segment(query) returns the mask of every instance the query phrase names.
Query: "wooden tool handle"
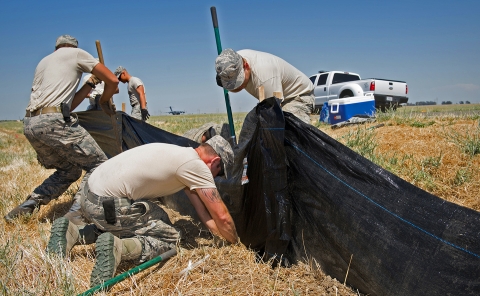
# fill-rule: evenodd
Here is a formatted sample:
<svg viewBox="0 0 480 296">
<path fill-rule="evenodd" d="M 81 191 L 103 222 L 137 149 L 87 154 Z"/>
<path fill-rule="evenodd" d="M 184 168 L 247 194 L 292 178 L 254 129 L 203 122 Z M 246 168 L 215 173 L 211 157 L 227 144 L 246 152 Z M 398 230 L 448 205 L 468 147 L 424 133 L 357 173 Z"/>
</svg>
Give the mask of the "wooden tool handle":
<svg viewBox="0 0 480 296">
<path fill-rule="evenodd" d="M 261 103 L 264 99 L 265 100 L 264 86 L 262 85 L 258 87 L 259 102 L 260 101 Z"/>
<path fill-rule="evenodd" d="M 95 43 L 96 43 L 97 53 L 99 58 L 99 62 L 104 65 L 105 65 L 104 61 L 103 54 L 100 41 L 98 40 L 96 40 Z M 115 108 L 115 106 L 113 102 L 113 98 L 110 98 L 110 104 L 112 104 L 113 108 L 114 110 Z"/>
<path fill-rule="evenodd" d="M 103 54 L 100 42 L 101 41 L 97 40 L 95 41 L 98 55 L 100 63 L 104 65 L 105 65 L 104 61 Z"/>
</svg>

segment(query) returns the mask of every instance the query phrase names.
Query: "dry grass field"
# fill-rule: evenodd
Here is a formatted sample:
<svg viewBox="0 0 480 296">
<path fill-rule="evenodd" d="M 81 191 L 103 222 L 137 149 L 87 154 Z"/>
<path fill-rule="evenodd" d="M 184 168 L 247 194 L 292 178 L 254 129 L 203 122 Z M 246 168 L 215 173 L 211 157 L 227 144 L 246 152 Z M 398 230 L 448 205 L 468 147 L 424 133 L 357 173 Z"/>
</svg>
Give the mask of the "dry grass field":
<svg viewBox="0 0 480 296">
<path fill-rule="evenodd" d="M 480 211 L 480 105 L 471 105 L 468 110 L 436 109 L 409 107 L 378 115 L 375 123 L 333 129 L 328 125 L 318 122 L 318 116 L 312 117 L 312 124 L 352 149 L 411 183 L 443 199 Z M 172 221 L 187 232 L 187 240 L 180 246 L 178 255 L 165 262 L 150 268 L 114 286 L 108 295 L 360 295 L 355 289 L 344 285 L 344 279 L 333 279 L 318 269 L 315 262 L 307 261 L 288 268 L 272 268 L 270 264 L 256 261 L 255 253 L 242 246 L 226 246 L 215 243 L 204 229 L 189 219 L 169 210 Z M 78 187 L 78 181 L 63 195 L 31 216 L 19 219 L 13 224 L 8 224 L 0 218 L 0 290 L 2 295 L 75 295 L 88 289 L 90 273 L 94 263 L 94 246 L 75 246 L 69 259 L 62 259 L 47 255 L 45 251 L 53 219 L 65 214 Z M 24 137 L 21 122 L 0 122 L 0 212 L 2 216 L 25 199 L 28 194 L 52 172 L 43 168 L 37 163 L 35 152 Z M 225 115 L 152 116 L 148 122 L 163 129 L 180 135 L 190 129 L 211 121 L 219 123 L 228 121 Z M 234 114 L 237 136 L 245 114 Z M 135 267 L 123 262 L 116 273 Z M 197 267 L 182 273 L 189 264 Z"/>
</svg>

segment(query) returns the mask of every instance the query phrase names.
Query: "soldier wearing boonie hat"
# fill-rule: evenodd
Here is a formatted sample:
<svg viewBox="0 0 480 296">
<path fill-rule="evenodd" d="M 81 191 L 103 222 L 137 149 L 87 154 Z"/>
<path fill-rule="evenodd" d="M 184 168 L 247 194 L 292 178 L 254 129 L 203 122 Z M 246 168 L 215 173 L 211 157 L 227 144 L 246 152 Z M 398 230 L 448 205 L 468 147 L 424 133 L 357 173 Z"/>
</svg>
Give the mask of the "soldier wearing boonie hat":
<svg viewBox="0 0 480 296">
<path fill-rule="evenodd" d="M 139 120 L 146 121 L 150 116 L 147 107 L 146 93 L 144 84 L 142 80 L 129 74 L 127 70 L 122 66 L 118 66 L 114 72 L 120 82 L 124 83 L 128 83 L 127 88 L 130 101 L 130 104 L 132 108 L 131 112 L 131 116 Z"/>
<path fill-rule="evenodd" d="M 238 92 L 244 89 L 253 96 L 260 100 L 261 96 L 259 87 L 263 86 L 265 98 L 276 96 L 280 100 L 281 104 L 282 110 L 293 114 L 306 123 L 310 124 L 310 115 L 313 110 L 314 99 L 313 90 L 314 88 L 312 83 L 308 77 L 290 64 L 278 57 L 268 53 L 246 49 L 236 52 L 231 49 L 224 49 L 216 59 L 215 64 L 217 85 L 232 92 Z"/>
<path fill-rule="evenodd" d="M 245 72 L 243 66 L 243 58 L 237 53 L 231 49 L 226 49 L 216 58 L 216 68 L 217 74 L 221 82 L 221 86 L 226 89 L 231 91 L 236 89 L 241 86 L 245 79 Z"/>
<path fill-rule="evenodd" d="M 63 194 L 82 174 L 82 170 L 86 171 L 86 178 L 100 164 L 107 159 L 106 155 L 88 132 L 78 124 L 76 117 L 71 117 L 70 113 L 81 103 L 85 96 L 76 95 L 80 93 L 87 94 L 95 85 L 92 81 L 84 85 L 77 91 L 80 79 L 83 73 L 91 73 L 105 82 L 105 89 L 102 97 L 108 98 L 112 96 L 118 85 L 118 81 L 114 74 L 87 52 L 79 48 L 77 39 L 69 35 L 61 35 L 55 41 L 55 51 L 41 60 L 36 68 L 29 102 L 24 120 L 24 134 L 37 153 L 37 159 L 45 168 L 57 170 L 32 192 L 23 203 L 13 209 L 4 218 L 10 222 L 20 215 L 31 214 L 38 208 Z M 79 205 L 74 202 L 71 211 L 78 214 Z M 114 114 L 113 110 L 103 110 L 108 114 Z"/>
</svg>

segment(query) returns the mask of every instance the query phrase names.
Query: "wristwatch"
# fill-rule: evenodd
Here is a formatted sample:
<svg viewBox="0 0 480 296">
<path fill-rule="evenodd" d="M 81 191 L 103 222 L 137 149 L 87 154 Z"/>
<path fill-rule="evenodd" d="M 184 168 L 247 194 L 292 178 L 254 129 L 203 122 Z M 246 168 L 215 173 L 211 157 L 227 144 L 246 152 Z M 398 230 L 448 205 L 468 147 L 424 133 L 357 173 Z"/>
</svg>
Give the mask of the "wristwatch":
<svg viewBox="0 0 480 296">
<path fill-rule="evenodd" d="M 95 84 L 93 82 L 87 81 L 86 84 L 90 86 L 94 89 L 95 89 Z"/>
</svg>

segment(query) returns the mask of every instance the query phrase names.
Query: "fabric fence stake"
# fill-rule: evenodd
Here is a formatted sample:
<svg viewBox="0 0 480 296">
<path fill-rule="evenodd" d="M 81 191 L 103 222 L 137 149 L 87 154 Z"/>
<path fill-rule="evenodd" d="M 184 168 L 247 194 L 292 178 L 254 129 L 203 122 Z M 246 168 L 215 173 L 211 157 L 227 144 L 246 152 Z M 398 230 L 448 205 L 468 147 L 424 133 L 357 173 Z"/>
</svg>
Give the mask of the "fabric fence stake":
<svg viewBox="0 0 480 296">
<path fill-rule="evenodd" d="M 236 138 L 234 124 L 231 108 L 229 96 L 227 89 L 223 89 L 224 93 L 225 100 L 228 118 L 229 124 L 232 143 L 233 145 L 237 145 Z M 210 10 L 211 10 L 211 13 L 213 24 L 215 36 L 218 55 L 222 52 L 222 46 L 221 44 L 219 30 L 218 25 L 218 21 L 216 11 L 216 9 L 213 5 Z"/>
</svg>

